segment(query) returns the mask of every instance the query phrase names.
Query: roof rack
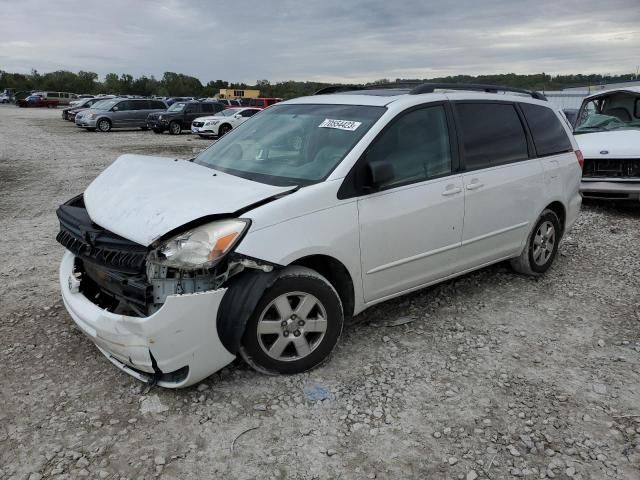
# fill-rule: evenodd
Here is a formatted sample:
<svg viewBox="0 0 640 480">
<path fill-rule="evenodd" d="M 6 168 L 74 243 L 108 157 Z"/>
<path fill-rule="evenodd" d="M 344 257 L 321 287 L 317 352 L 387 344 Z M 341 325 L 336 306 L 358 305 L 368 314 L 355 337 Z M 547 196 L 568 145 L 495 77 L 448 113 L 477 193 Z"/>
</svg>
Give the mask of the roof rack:
<svg viewBox="0 0 640 480">
<path fill-rule="evenodd" d="M 470 90 L 481 91 L 489 93 L 496 93 L 500 91 L 524 94 L 528 95 L 535 99 L 547 101 L 547 98 L 541 93 L 536 91 L 528 90 L 505 86 L 494 85 L 476 84 L 454 83 L 424 83 L 411 90 L 410 94 L 414 95 L 428 93 L 433 93 L 435 89 L 458 90 Z"/>
<path fill-rule="evenodd" d="M 374 90 L 390 88 L 400 88 L 404 87 L 408 89 L 412 89 L 423 84 L 421 82 L 388 82 L 390 83 L 385 83 L 365 85 L 334 85 L 322 88 L 312 95 L 320 95 L 338 93 L 353 91 L 370 90 Z"/>
<path fill-rule="evenodd" d="M 404 88 L 411 89 L 407 92 L 413 95 L 429 93 L 433 93 L 436 89 L 453 90 L 481 91 L 489 93 L 496 93 L 500 91 L 518 93 L 528 95 L 535 99 L 547 101 L 547 98 L 541 93 L 536 91 L 498 85 L 455 83 L 433 83 L 411 82 L 397 82 L 395 83 L 389 83 L 365 85 L 334 85 L 322 88 L 313 94 L 316 95 L 321 95 L 347 92 L 352 91 L 377 90 L 399 88 Z"/>
</svg>

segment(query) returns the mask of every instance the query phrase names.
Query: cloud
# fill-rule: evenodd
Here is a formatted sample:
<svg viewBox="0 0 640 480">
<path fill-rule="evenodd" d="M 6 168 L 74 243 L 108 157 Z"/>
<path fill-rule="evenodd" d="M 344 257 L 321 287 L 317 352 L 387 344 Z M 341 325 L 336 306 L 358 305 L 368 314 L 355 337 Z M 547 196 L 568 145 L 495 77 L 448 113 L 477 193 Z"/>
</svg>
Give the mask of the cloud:
<svg viewBox="0 0 640 480">
<path fill-rule="evenodd" d="M 227 2 L 175 0 L 152 1 L 110 0 L 108 7 L 98 3 L 64 0 L 45 8 L 36 0 L 23 0 L 5 11 L 0 19 L 0 68 L 9 71 L 89 70 L 103 75 L 110 72 L 160 76 L 167 70 L 195 75 L 204 82 L 219 79 L 252 83 L 261 78 L 272 80 L 368 81 L 383 78 L 429 77 L 453 74 L 518 73 L 626 73 L 634 71 L 640 57 L 640 11 L 635 0 L 531 1 L 505 0 L 426 2 L 419 0 L 380 1 L 308 0 L 304 2 L 289 0 Z"/>
</svg>

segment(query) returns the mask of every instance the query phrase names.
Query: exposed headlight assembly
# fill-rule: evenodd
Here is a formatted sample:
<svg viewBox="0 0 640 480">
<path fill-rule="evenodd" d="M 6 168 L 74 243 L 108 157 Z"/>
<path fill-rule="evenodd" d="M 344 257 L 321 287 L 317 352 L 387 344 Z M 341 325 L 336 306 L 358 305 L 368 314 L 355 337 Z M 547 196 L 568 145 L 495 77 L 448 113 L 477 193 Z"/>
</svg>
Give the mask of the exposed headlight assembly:
<svg viewBox="0 0 640 480">
<path fill-rule="evenodd" d="M 157 265 L 183 269 L 204 269 L 213 267 L 230 251 L 234 248 L 250 225 L 250 221 L 246 219 L 227 219 L 212 222 L 186 231 L 164 242 L 156 249 L 150 253 L 149 260 Z"/>
</svg>

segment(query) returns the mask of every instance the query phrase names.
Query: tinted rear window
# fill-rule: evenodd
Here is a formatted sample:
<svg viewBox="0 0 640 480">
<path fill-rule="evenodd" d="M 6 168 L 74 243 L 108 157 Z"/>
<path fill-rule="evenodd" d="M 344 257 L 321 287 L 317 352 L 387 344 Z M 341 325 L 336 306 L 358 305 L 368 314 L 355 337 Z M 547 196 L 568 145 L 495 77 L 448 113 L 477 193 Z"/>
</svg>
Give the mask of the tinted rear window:
<svg viewBox="0 0 640 480">
<path fill-rule="evenodd" d="M 540 156 L 551 155 L 566 152 L 572 150 L 572 146 L 568 137 L 557 115 L 549 108 L 537 105 L 523 103 L 520 105 L 523 111 L 528 125 L 532 135 L 537 154 Z"/>
<path fill-rule="evenodd" d="M 490 167 L 515 161 L 528 159 L 528 152 L 526 136 L 521 122 L 514 105 L 503 103 L 457 103 L 456 108 L 460 126 L 466 169 L 471 170 Z"/>
</svg>

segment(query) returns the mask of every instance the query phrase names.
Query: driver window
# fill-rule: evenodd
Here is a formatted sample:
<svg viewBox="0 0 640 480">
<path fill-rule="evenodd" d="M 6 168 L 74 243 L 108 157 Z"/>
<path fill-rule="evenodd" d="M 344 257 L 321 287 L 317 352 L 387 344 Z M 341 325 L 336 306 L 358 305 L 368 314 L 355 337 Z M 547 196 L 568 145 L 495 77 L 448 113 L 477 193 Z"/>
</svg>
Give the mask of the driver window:
<svg viewBox="0 0 640 480">
<path fill-rule="evenodd" d="M 451 156 L 446 115 L 443 106 L 434 106 L 411 111 L 400 116 L 390 126 L 371 146 L 366 155 L 367 161 L 389 161 L 393 167 L 394 177 L 384 187 L 421 181 L 440 176 L 451 172 Z"/>
</svg>

